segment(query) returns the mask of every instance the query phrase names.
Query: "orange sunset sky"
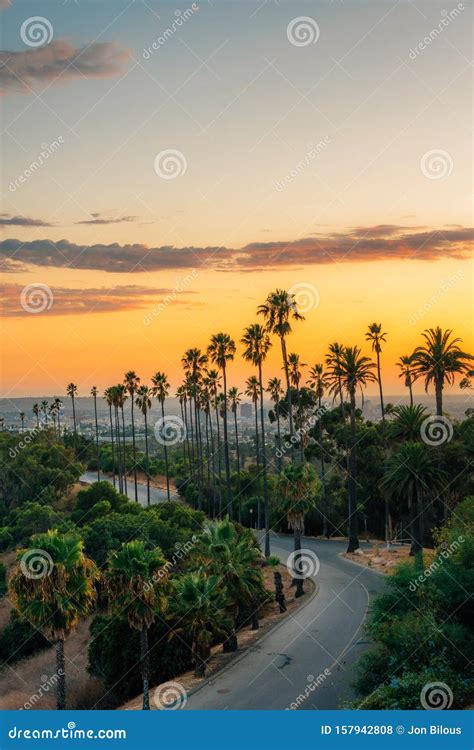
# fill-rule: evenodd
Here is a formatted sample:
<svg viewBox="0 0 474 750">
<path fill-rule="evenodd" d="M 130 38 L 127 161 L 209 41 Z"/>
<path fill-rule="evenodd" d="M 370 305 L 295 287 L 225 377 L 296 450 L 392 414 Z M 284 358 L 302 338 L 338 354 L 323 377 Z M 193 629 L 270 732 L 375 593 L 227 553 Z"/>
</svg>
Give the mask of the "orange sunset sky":
<svg viewBox="0 0 474 750">
<path fill-rule="evenodd" d="M 182 377 L 179 358 L 191 345 L 206 348 L 210 335 L 224 329 L 238 341 L 269 291 L 277 287 L 300 290 L 306 321 L 295 324 L 287 346 L 309 365 L 322 361 L 330 341 L 360 345 L 369 354 L 364 336 L 368 323 L 381 321 L 388 336 L 382 356 L 385 393 L 403 393 L 395 361 L 421 343 L 421 331 L 436 324 L 453 330 L 472 352 L 472 200 L 470 40 L 469 6 L 448 17 L 441 2 L 371 2 L 220 2 L 185 5 L 171 2 L 125 2 L 41 3 L 43 44 L 28 36 L 28 21 L 39 14 L 36 2 L 0 2 L 3 28 L 0 76 L 2 119 L 2 207 L 0 215 L 2 384 L 2 396 L 60 395 L 72 379 L 85 396 L 93 385 L 103 388 L 122 379 L 124 371 L 134 368 L 145 383 L 160 368 L 176 388 Z M 228 380 L 240 386 L 251 372 L 239 350 Z M 265 368 L 265 377 L 281 373 L 280 350 L 276 340 Z M 309 37 L 294 35 L 295 19 Z"/>
</svg>

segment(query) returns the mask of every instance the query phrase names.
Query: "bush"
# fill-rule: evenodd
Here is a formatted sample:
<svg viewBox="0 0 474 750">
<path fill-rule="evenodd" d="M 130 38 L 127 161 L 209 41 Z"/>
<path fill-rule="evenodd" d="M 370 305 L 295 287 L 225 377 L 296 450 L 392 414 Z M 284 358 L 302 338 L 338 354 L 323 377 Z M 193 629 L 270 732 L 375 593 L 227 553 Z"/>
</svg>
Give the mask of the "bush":
<svg viewBox="0 0 474 750">
<path fill-rule="evenodd" d="M 6 574 L 7 573 L 6 568 L 4 564 L 0 563 L 0 598 L 4 596 L 7 591 L 7 587 Z"/>
<path fill-rule="evenodd" d="M 28 622 L 20 617 L 16 610 L 12 610 L 9 623 L 3 629 L 0 634 L 0 668 L 4 668 L 7 664 L 10 665 L 22 659 L 33 655 L 51 646 L 49 641 L 35 628 Z"/>
<path fill-rule="evenodd" d="M 13 541 L 13 537 L 9 528 L 7 527 L 2 527 L 0 530 L 0 552 L 5 551 L 11 545 Z"/>
</svg>

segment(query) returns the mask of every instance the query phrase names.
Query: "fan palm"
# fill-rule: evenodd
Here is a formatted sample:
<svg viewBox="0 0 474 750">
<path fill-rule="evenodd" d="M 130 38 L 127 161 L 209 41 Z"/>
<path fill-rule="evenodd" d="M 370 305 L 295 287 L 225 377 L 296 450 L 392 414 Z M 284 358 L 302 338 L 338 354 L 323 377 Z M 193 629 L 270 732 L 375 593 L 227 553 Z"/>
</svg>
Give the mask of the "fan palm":
<svg viewBox="0 0 474 750">
<path fill-rule="evenodd" d="M 377 375 L 377 381 L 379 388 L 380 403 L 381 407 L 382 425 L 384 429 L 385 423 L 385 412 L 381 372 L 381 362 L 380 357 L 382 350 L 382 343 L 385 343 L 387 334 L 382 331 L 382 324 L 374 323 L 369 324 L 365 337 L 371 344 L 372 351 L 376 353 Z"/>
<path fill-rule="evenodd" d="M 54 642 L 56 651 L 57 693 L 57 707 L 60 711 L 65 708 L 66 700 L 64 641 L 81 619 L 89 614 L 96 600 L 95 583 L 99 576 L 95 563 L 84 555 L 82 539 L 71 533 L 62 535 L 56 530 L 32 536 L 31 548 L 19 550 L 17 558 L 18 563 L 9 581 L 9 594 L 14 605 L 23 617 Z"/>
<path fill-rule="evenodd" d="M 120 550 L 112 554 L 109 560 L 107 579 L 110 602 L 114 613 L 126 615 L 130 627 L 140 632 L 140 658 L 143 686 L 143 710 L 149 710 L 149 681 L 148 630 L 155 620 L 157 612 L 164 612 L 167 606 L 167 599 L 165 594 L 166 576 L 165 560 L 159 546 L 149 551 L 142 540 L 134 540 L 122 545 Z"/>
<path fill-rule="evenodd" d="M 266 391 L 270 394 L 270 397 L 275 406 L 275 410 L 277 425 L 278 457 L 278 471 L 280 474 L 282 467 L 281 440 L 281 433 L 279 403 L 283 394 L 283 390 L 281 386 L 281 380 L 276 377 L 269 380 Z"/>
<path fill-rule="evenodd" d="M 73 414 L 73 427 L 75 439 L 77 438 L 76 412 L 75 411 L 75 397 L 77 396 L 78 390 L 77 386 L 72 382 L 67 385 L 66 390 L 66 395 L 71 398 Z"/>
<path fill-rule="evenodd" d="M 165 417 L 164 406 L 165 401 L 169 394 L 169 390 L 170 386 L 166 374 L 158 371 L 152 376 L 151 380 L 153 385 L 150 390 L 151 395 L 157 399 L 161 406 L 161 410 L 163 425 L 164 426 Z M 164 440 L 165 469 L 166 473 L 167 500 L 170 500 L 170 486 L 169 467 L 166 440 Z"/>
<path fill-rule="evenodd" d="M 404 355 L 398 359 L 397 365 L 401 371 L 399 377 L 404 379 L 404 385 L 408 388 L 409 392 L 410 402 L 410 406 L 413 406 L 413 394 L 412 387 L 414 379 L 413 364 L 412 356 Z"/>
<path fill-rule="evenodd" d="M 111 445 L 112 469 L 113 485 L 115 489 L 116 486 L 116 480 L 115 473 L 116 469 L 115 464 L 114 436 L 114 430 L 112 414 L 112 407 L 114 402 L 112 389 L 110 388 L 105 389 L 103 398 L 105 399 L 107 404 L 109 408 L 109 421 L 110 425 Z"/>
<path fill-rule="evenodd" d="M 224 410 L 223 420 L 224 424 L 224 452 L 226 481 L 227 499 L 226 511 L 230 518 L 233 519 L 233 512 L 231 488 L 228 436 L 227 401 L 227 364 L 234 359 L 236 348 L 235 343 L 228 334 L 222 332 L 211 336 L 211 342 L 208 347 L 208 355 L 212 362 L 221 370 L 223 378 L 223 394 L 226 407 Z"/>
<path fill-rule="evenodd" d="M 456 375 L 462 375 L 468 372 L 470 362 L 474 359 L 472 355 L 461 350 L 458 344 L 462 340 L 458 338 L 452 338 L 452 329 L 443 330 L 440 326 L 425 330 L 422 335 L 425 340 L 424 345 L 416 348 L 412 356 L 413 370 L 416 378 L 420 377 L 424 379 L 426 393 L 431 384 L 435 385 L 436 411 L 438 416 L 442 416 L 443 402 L 443 391 L 445 384 L 453 385 Z"/>
<path fill-rule="evenodd" d="M 236 447 L 237 470 L 238 486 L 238 520 L 241 521 L 241 481 L 240 458 L 239 440 L 237 420 L 237 412 L 241 399 L 241 394 L 236 386 L 229 389 L 229 399 L 232 412 L 234 416 L 234 424 Z"/>
<path fill-rule="evenodd" d="M 95 427 L 96 439 L 97 463 L 97 473 L 98 481 L 100 481 L 100 459 L 99 436 L 98 427 L 97 404 L 97 400 L 98 390 L 96 386 L 93 386 L 90 392 L 94 402 Z"/>
<path fill-rule="evenodd" d="M 288 356 L 288 361 L 290 384 L 296 389 L 298 410 L 298 415 L 301 420 L 301 408 L 300 387 L 300 383 L 302 375 L 302 368 L 306 366 L 305 364 L 300 362 L 300 358 L 298 354 L 294 353 L 290 353 Z M 301 461 L 304 462 L 304 447 L 303 440 L 300 438 L 300 445 Z M 297 426 L 301 427 L 302 426 L 297 423 Z"/>
<path fill-rule="evenodd" d="M 20 412 L 21 428 L 22 433 L 24 430 L 25 412 L 22 411 Z"/>
<path fill-rule="evenodd" d="M 136 449 L 135 424 L 134 415 L 135 392 L 136 393 L 140 383 L 140 379 L 134 371 L 128 371 L 124 376 L 124 385 L 130 397 L 131 409 L 132 440 L 133 460 L 134 482 L 134 489 L 135 501 L 138 502 L 137 470 Z"/>
<path fill-rule="evenodd" d="M 151 401 L 151 395 L 149 387 L 146 385 L 140 385 L 135 396 L 136 404 L 144 417 L 145 439 L 146 472 L 147 496 L 147 505 L 150 506 L 150 484 L 149 461 L 148 425 L 147 417 L 148 413 L 151 409 L 152 402 Z"/>
<path fill-rule="evenodd" d="M 318 401 L 318 418 L 319 440 L 321 478 L 322 486 L 323 522 L 323 535 L 328 537 L 327 520 L 327 512 L 325 470 L 324 450 L 323 439 L 322 410 L 322 399 L 328 384 L 327 378 L 322 364 L 318 363 L 311 368 L 309 373 L 308 384 L 315 394 Z"/>
<path fill-rule="evenodd" d="M 34 415 L 36 418 L 36 423 L 38 430 L 40 425 L 39 421 L 39 418 L 40 408 L 38 403 L 35 403 L 32 408 L 32 411 Z"/>
<path fill-rule="evenodd" d="M 405 405 L 394 407 L 391 413 L 392 420 L 388 423 L 387 433 L 388 437 L 393 440 L 408 441 L 416 442 L 420 440 L 420 432 L 422 424 L 427 416 L 427 411 L 421 404 L 406 406 Z"/>
<path fill-rule="evenodd" d="M 257 376 L 253 375 L 248 378 L 245 384 L 245 395 L 250 397 L 254 406 L 255 424 L 255 435 L 256 457 L 256 480 L 257 502 L 257 528 L 260 528 L 260 446 L 260 442 L 258 422 L 258 405 L 260 393 L 260 383 Z"/>
<path fill-rule="evenodd" d="M 124 492 L 128 497 L 127 480 L 127 475 L 128 471 L 127 462 L 126 437 L 125 432 L 124 405 L 128 397 L 127 389 L 123 383 L 120 383 L 115 386 L 115 393 L 117 409 L 121 416 L 122 430 L 123 466 L 123 478 Z M 119 429 L 119 440 L 120 438 L 120 427 Z"/>
</svg>

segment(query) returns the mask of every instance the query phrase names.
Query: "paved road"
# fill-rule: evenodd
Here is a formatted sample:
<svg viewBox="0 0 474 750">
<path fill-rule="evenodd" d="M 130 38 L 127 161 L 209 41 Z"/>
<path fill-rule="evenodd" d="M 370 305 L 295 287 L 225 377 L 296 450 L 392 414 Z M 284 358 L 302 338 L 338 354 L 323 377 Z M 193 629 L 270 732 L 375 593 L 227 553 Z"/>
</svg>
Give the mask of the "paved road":
<svg viewBox="0 0 474 750">
<path fill-rule="evenodd" d="M 167 497 L 166 489 L 158 489 L 151 486 L 150 489 L 150 500 L 151 504 L 154 504 L 166 501 Z M 146 484 L 138 483 L 138 498 L 139 504 L 145 507 L 147 506 L 147 491 Z M 92 471 L 87 471 L 80 477 L 80 481 L 91 484 L 97 481 L 97 473 Z M 127 479 L 127 495 L 131 500 L 135 500 L 134 489 L 134 482 Z M 171 499 L 179 499 L 177 493 L 170 489 Z M 112 484 L 113 484 L 112 477 L 104 477 L 102 478 Z"/>
<path fill-rule="evenodd" d="M 299 709 L 339 709 L 343 701 L 352 698 L 350 684 L 354 677 L 354 663 L 368 645 L 362 628 L 371 596 L 383 589 L 384 581 L 380 575 L 338 557 L 347 545 L 341 542 L 323 541 L 305 538 L 303 546 L 318 554 L 320 569 L 316 577 L 320 591 L 307 605 L 292 615 L 274 632 L 253 647 L 236 663 L 188 698 L 185 710 L 208 709 L 261 709 L 276 710 L 288 708 L 306 688 L 309 683 L 327 668 L 331 673 L 301 705 Z M 294 545 L 291 537 L 272 534 L 272 552 L 285 562 Z"/>
</svg>

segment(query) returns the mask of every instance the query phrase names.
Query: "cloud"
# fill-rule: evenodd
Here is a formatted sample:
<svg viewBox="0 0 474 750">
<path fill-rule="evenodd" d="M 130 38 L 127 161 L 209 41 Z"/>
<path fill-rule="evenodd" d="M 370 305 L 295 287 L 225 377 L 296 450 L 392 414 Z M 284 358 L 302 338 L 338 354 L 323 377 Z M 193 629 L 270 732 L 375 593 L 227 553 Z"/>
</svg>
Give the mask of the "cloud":
<svg viewBox="0 0 474 750">
<path fill-rule="evenodd" d="M 172 289 L 146 287 L 135 285 L 80 289 L 60 287 L 51 287 L 52 297 L 52 306 L 41 314 L 54 315 L 72 315 L 96 313 L 117 312 L 156 306 L 168 295 L 172 295 L 173 304 L 189 304 L 189 300 L 180 298 L 195 293 L 190 291 L 183 291 L 179 293 L 180 299 L 176 299 L 176 295 Z M 0 306 L 5 317 L 21 317 L 32 314 L 24 309 L 21 304 L 21 294 L 24 287 L 20 284 L 0 283 Z"/>
<path fill-rule="evenodd" d="M 138 217 L 134 216 L 125 216 L 107 219 L 102 217 L 100 213 L 91 213 L 92 219 L 79 221 L 74 223 L 81 225 L 106 225 L 110 224 L 128 222 L 132 222 L 136 221 Z"/>
<path fill-rule="evenodd" d="M 43 82 L 63 83 L 67 80 L 82 78 L 106 78 L 118 76 L 125 70 L 131 55 L 130 51 L 113 42 L 95 42 L 82 47 L 76 47 L 68 39 L 58 39 L 44 46 L 20 51 L 0 51 L 0 93 L 28 93 L 36 83 Z"/>
<path fill-rule="evenodd" d="M 123 273 L 204 267 L 222 271 L 245 270 L 254 271 L 338 262 L 370 262 L 402 259 L 432 261 L 443 258 L 462 259 L 468 258 L 472 249 L 473 230 L 468 228 L 416 231 L 405 231 L 405 227 L 399 227 L 397 231 L 391 224 L 386 236 L 373 236 L 373 232 L 358 230 L 317 236 L 286 242 L 256 242 L 239 249 L 215 246 L 207 247 L 185 247 L 177 248 L 170 246 L 149 247 L 142 244 L 110 244 L 80 245 L 68 241 L 34 240 L 26 243 L 16 239 L 8 239 L 0 242 L 0 258 L 15 265 L 17 270 L 24 270 L 29 266 L 46 267 L 50 266 L 117 273 Z"/>
<path fill-rule="evenodd" d="M 0 213 L 0 227 L 5 226 L 37 227 L 50 227 L 54 224 L 37 219 L 21 216 L 14 216 L 4 213 Z"/>
</svg>

